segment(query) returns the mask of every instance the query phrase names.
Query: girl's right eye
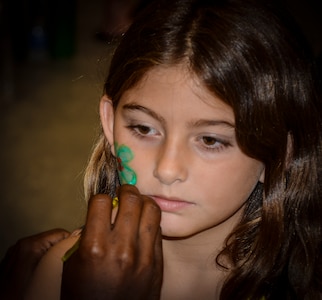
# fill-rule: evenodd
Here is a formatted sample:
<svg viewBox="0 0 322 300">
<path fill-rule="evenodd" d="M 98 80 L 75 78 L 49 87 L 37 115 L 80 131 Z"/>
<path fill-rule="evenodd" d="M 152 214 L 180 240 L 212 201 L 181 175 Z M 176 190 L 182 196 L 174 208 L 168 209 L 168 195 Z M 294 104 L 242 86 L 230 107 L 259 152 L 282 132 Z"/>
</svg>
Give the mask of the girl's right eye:
<svg viewBox="0 0 322 300">
<path fill-rule="evenodd" d="M 158 131 L 155 129 L 151 127 L 144 125 L 139 124 L 137 125 L 131 125 L 127 126 L 131 131 L 134 135 L 141 137 L 150 137 L 159 135 Z"/>
</svg>

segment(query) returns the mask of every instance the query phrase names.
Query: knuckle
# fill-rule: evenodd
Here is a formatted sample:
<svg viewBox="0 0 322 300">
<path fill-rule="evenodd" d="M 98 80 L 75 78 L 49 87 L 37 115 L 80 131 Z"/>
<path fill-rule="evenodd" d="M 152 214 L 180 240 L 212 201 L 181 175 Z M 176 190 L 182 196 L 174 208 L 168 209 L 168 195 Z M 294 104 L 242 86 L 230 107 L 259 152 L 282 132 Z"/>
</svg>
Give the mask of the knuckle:
<svg viewBox="0 0 322 300">
<path fill-rule="evenodd" d="M 80 247 L 79 252 L 80 258 L 84 260 L 90 259 L 93 260 L 102 260 L 106 255 L 106 247 L 100 243 L 94 241 L 90 244 L 85 244 L 84 246 Z"/>
<path fill-rule="evenodd" d="M 119 269 L 124 270 L 132 269 L 135 265 L 135 257 L 132 251 L 128 248 L 123 248 L 123 249 L 118 251 L 115 259 L 115 263 L 117 264 Z"/>
</svg>

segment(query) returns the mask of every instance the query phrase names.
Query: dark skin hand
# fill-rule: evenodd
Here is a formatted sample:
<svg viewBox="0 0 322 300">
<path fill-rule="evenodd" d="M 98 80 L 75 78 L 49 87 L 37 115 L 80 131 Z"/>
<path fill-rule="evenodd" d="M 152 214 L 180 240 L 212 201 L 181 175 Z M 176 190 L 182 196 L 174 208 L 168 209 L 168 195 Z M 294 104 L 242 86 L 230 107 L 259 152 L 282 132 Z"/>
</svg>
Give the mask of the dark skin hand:
<svg viewBox="0 0 322 300">
<path fill-rule="evenodd" d="M 129 185 L 124 185 L 118 190 L 119 206 L 115 222 L 111 226 L 112 210 L 112 199 L 106 195 L 96 195 L 89 202 L 86 225 L 81 235 L 79 247 L 64 264 L 62 281 L 61 300 L 110 299 L 116 300 L 127 299 L 139 300 L 137 299 L 152 300 L 159 299 L 160 295 L 163 273 L 162 239 L 160 227 L 161 215 L 160 209 L 152 199 L 139 193 L 136 187 Z"/>
<path fill-rule="evenodd" d="M 60 241 L 66 238 L 71 234 L 67 231 L 62 229 L 54 229 L 42 233 L 21 239 L 13 246 L 9 248 L 0 265 L 0 299 L 16 300 L 24 298 L 24 295 L 34 271 L 43 255 L 54 245 Z"/>
</svg>

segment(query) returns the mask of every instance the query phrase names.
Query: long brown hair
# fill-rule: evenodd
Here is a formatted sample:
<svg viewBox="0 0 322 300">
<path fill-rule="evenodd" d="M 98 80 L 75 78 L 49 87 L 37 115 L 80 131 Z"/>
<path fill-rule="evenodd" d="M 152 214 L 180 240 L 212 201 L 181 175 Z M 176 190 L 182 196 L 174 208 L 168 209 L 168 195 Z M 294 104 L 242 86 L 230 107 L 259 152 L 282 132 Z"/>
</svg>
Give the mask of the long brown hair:
<svg viewBox="0 0 322 300">
<path fill-rule="evenodd" d="M 230 260 L 230 275 L 222 288 L 221 299 L 259 299 L 264 296 L 268 299 L 318 299 L 321 292 L 321 226 L 322 206 L 320 185 L 321 179 L 321 110 L 310 65 L 302 46 L 270 8 L 247 1 L 229 1 L 159 0 L 139 16 L 122 39 L 113 57 L 104 91 L 116 107 L 122 94 L 140 81 L 147 71 L 158 65 L 168 65 L 185 64 L 203 83 L 207 89 L 231 106 L 235 115 L 237 141 L 243 153 L 265 163 L 265 183 L 257 185 L 247 203 L 243 218 L 227 239 L 225 247 L 217 258 L 217 263 L 224 268 L 229 268 L 221 262 L 223 257 Z M 100 191 L 114 195 L 117 183 L 115 159 L 111 155 L 107 141 L 102 134 L 89 165 L 85 183 L 88 197 Z"/>
</svg>

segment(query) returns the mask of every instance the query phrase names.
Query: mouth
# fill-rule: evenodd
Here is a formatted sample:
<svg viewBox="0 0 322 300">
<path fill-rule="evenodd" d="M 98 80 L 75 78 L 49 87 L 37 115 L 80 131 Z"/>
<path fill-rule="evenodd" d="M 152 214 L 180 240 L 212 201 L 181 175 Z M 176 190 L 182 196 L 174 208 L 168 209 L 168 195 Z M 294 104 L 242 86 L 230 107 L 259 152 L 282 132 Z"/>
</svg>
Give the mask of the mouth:
<svg viewBox="0 0 322 300">
<path fill-rule="evenodd" d="M 159 206 L 161 210 L 161 211 L 168 212 L 176 212 L 192 206 L 195 205 L 194 203 L 186 201 L 181 199 L 175 198 L 170 198 L 163 196 L 155 195 L 151 195 L 153 196 L 150 196 Z"/>
</svg>

